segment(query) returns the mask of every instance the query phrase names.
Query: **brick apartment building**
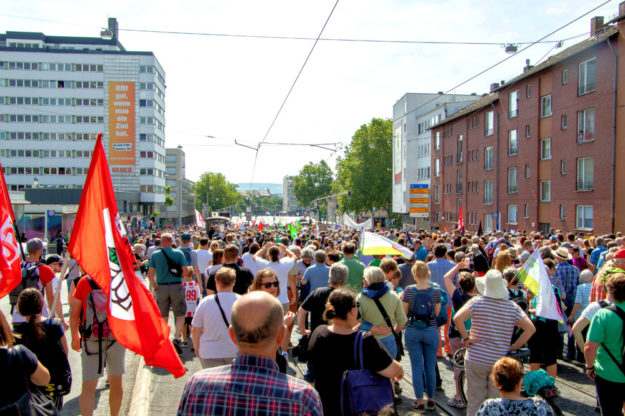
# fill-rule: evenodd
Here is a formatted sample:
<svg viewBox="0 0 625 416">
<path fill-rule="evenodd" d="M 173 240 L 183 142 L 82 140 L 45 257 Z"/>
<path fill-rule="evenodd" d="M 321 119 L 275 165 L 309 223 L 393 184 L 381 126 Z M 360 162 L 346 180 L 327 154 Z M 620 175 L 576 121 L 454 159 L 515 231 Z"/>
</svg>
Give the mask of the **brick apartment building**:
<svg viewBox="0 0 625 416">
<path fill-rule="evenodd" d="M 582 231 L 586 233 L 599 234 L 625 230 L 625 1 L 619 5 L 619 15 L 605 25 L 601 16 L 591 19 L 591 37 L 563 51 L 535 67 L 527 65 L 522 74 L 509 81 L 491 85 L 491 92 L 472 105 L 444 120 L 432 128 L 432 162 L 431 217 L 435 226 L 449 231 L 458 225 L 460 205 L 463 209 L 465 229 L 476 232 L 481 221 L 485 232 L 497 229 Z"/>
</svg>

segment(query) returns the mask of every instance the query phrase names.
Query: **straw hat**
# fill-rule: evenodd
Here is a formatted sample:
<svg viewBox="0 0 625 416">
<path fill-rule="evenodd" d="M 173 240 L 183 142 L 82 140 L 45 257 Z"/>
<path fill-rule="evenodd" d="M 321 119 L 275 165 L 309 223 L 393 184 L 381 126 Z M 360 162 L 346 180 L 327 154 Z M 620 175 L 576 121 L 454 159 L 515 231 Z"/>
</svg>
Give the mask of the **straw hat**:
<svg viewBox="0 0 625 416">
<path fill-rule="evenodd" d="M 497 299 L 508 299 L 509 296 L 507 288 L 507 284 L 503 277 L 501 272 L 497 270 L 489 270 L 484 277 L 475 278 L 475 285 L 482 296 Z"/>
<path fill-rule="evenodd" d="M 555 251 L 555 255 L 558 259 L 563 260 L 570 260 L 572 257 L 570 253 L 566 247 L 560 247 Z"/>
</svg>

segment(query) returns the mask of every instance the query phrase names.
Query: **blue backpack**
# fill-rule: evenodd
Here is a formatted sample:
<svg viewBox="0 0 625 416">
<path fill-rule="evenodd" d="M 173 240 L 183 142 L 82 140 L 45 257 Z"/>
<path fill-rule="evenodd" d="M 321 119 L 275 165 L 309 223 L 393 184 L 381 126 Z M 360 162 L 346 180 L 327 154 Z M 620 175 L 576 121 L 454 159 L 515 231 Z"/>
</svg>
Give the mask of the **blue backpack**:
<svg viewBox="0 0 625 416">
<path fill-rule="evenodd" d="M 436 323 L 438 327 L 445 325 L 447 318 L 447 312 L 446 307 L 448 303 L 448 297 L 447 292 L 443 291 L 436 283 L 432 283 L 428 291 L 421 291 L 412 286 L 411 287 L 414 291 L 415 295 L 410 313 L 409 313 L 411 321 L 410 325 L 415 328 L 420 329 L 425 329 L 428 325 L 429 319 L 434 313 L 434 307 L 432 297 L 434 290 L 438 290 L 440 292 L 441 306 L 439 314 L 436 318 Z"/>
<path fill-rule="evenodd" d="M 191 266 L 192 264 L 191 248 L 187 247 L 181 247 L 180 249 L 183 253 L 188 264 L 188 266 Z"/>
</svg>

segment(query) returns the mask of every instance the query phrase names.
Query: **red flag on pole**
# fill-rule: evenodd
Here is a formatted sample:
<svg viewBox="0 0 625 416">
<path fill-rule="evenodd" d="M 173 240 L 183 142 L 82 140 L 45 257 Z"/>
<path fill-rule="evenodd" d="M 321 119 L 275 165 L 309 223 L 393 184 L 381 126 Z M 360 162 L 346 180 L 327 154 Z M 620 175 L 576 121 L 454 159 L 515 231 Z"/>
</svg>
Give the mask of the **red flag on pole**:
<svg viewBox="0 0 625 416">
<path fill-rule="evenodd" d="M 9 293 L 20 283 L 21 279 L 20 250 L 17 242 L 18 238 L 15 233 L 14 223 L 15 219 L 5 180 L 0 165 L 0 240 L 2 244 L 2 255 L 0 255 L 0 299 Z"/>
<path fill-rule="evenodd" d="M 137 275 L 138 269 L 130 244 L 118 212 L 108 165 L 99 133 L 82 195 L 68 249 L 83 269 L 108 296 L 108 317 L 111 329 L 117 341 L 125 347 L 144 357 L 146 365 L 164 368 L 176 377 L 184 375 L 185 369 L 169 338 L 170 328 L 161 317 L 154 298 Z"/>
<path fill-rule="evenodd" d="M 263 221 L 259 222 L 258 226 L 257 228 L 261 231 L 265 228 L 264 224 L 261 222 Z"/>
<path fill-rule="evenodd" d="M 461 204 L 459 211 L 458 229 L 462 232 L 464 232 L 464 226 L 463 213 L 463 209 Z"/>
</svg>

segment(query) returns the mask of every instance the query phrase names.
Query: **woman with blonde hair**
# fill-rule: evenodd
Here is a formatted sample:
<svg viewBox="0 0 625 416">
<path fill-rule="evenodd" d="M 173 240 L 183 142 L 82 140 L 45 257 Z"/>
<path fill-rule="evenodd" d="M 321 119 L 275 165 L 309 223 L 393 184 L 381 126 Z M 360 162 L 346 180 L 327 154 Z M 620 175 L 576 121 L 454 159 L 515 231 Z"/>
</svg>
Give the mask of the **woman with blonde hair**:
<svg viewBox="0 0 625 416">
<path fill-rule="evenodd" d="M 501 251 L 496 258 L 495 261 L 493 268 L 503 273 L 504 270 L 512 265 L 512 258 L 510 254 L 506 251 Z"/>
<path fill-rule="evenodd" d="M 430 279 L 430 271 L 426 263 L 417 260 L 411 270 L 416 283 L 405 288 L 402 300 L 404 311 L 408 318 L 408 323 L 405 330 L 405 343 L 408 351 L 412 369 L 414 394 L 417 400 L 412 406 L 411 410 L 434 410 L 436 406 L 434 400 L 436 377 L 436 368 L 437 352 L 439 344 L 439 335 L 436 317 L 440 314 L 442 293 L 440 288 L 434 287 Z M 426 394 L 428 398 L 427 404 L 424 404 L 424 378 Z"/>
</svg>

